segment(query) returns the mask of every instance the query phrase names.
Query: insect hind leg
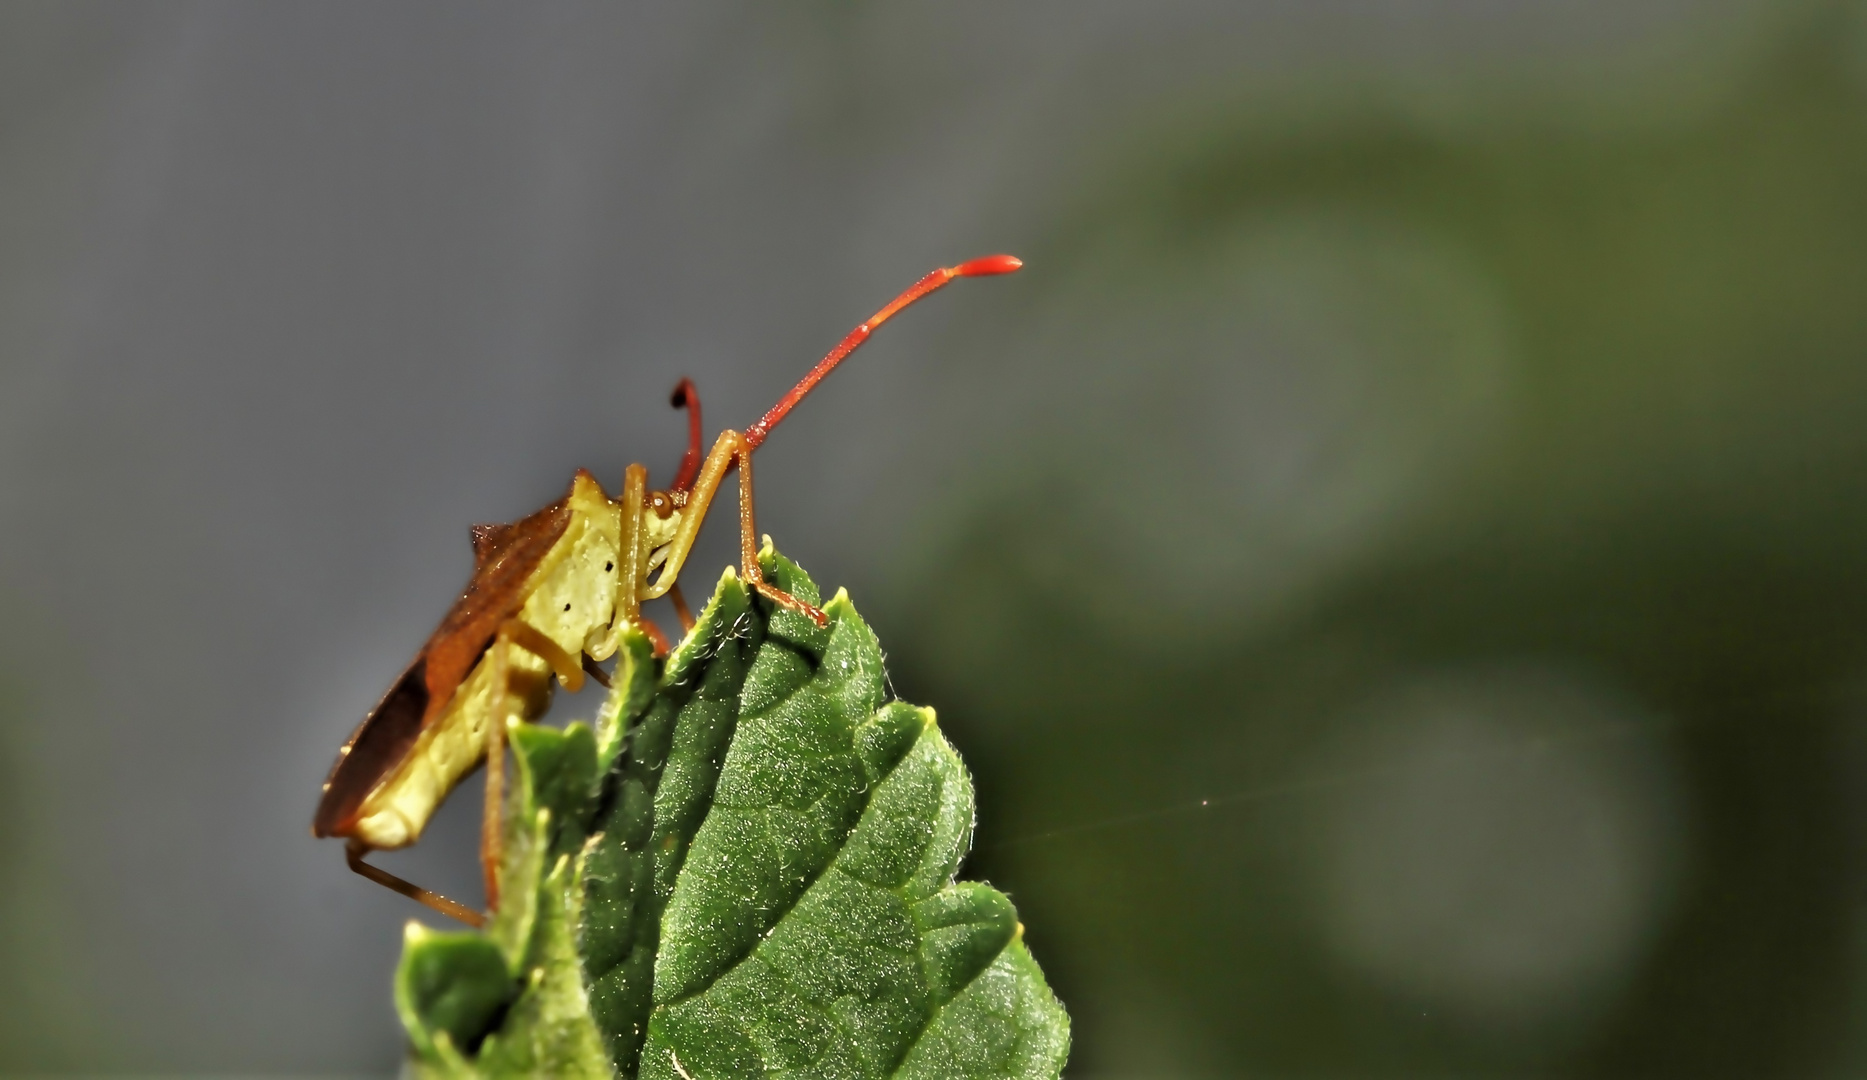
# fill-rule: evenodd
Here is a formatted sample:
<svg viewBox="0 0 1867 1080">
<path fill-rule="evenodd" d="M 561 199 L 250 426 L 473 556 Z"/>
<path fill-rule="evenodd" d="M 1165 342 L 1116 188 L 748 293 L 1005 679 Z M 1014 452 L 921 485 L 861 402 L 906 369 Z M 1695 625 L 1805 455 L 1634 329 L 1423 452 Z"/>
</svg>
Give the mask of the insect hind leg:
<svg viewBox="0 0 1867 1080">
<path fill-rule="evenodd" d="M 346 862 L 352 871 L 380 885 L 420 903 L 441 914 L 478 928 L 484 926 L 485 918 L 482 914 L 438 893 L 421 888 L 391 873 L 362 860 L 371 848 L 353 838 L 345 847 Z"/>
</svg>

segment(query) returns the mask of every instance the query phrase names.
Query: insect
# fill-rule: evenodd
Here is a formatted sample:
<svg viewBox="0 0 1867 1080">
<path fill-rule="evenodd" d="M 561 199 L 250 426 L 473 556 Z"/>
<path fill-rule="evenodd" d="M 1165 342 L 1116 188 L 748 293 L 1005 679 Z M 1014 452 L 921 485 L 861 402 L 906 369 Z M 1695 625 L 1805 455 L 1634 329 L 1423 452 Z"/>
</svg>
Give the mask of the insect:
<svg viewBox="0 0 1867 1080">
<path fill-rule="evenodd" d="M 993 255 L 932 271 L 854 329 L 746 431 L 723 430 L 703 458 L 700 401 L 690 380 L 680 380 L 671 403 L 688 414 L 689 441 L 671 484 L 651 491 L 645 465 L 628 465 L 619 495 L 612 499 L 587 470 L 578 470 L 565 497 L 516 522 L 472 527 L 475 568 L 465 589 L 411 663 L 339 751 L 312 822 L 313 836 L 344 838 L 351 870 L 469 925 L 483 925 L 483 914 L 366 863 L 368 852 L 411 846 L 449 793 L 480 764 L 486 764 L 486 794 L 480 853 L 489 910 L 497 910 L 506 722 L 512 716 L 535 720 L 549 704 L 554 678 L 574 693 L 587 675 L 608 684 L 599 662 L 616 653 L 626 632 L 639 628 L 664 655 L 669 642 L 642 612 L 642 603 L 667 595 L 686 631 L 694 622 L 678 587 L 678 575 L 729 471 L 738 470 L 740 570 L 749 588 L 826 626 L 824 612 L 764 581 L 757 559 L 751 456 L 775 427 L 820 381 L 895 313 L 958 278 L 1010 273 L 1023 265 L 1015 256 Z"/>
</svg>

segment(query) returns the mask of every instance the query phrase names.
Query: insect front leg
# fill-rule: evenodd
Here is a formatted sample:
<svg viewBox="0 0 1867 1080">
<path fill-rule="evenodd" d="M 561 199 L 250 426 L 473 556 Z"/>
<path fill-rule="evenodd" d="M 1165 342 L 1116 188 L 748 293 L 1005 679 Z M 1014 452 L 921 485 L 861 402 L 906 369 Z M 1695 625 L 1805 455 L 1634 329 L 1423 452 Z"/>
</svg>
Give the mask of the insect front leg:
<svg viewBox="0 0 1867 1080">
<path fill-rule="evenodd" d="M 649 637 L 656 656 L 665 655 L 669 649 L 669 643 L 658 627 L 642 615 L 641 602 L 654 597 L 644 595 L 645 580 L 648 574 L 649 551 L 643 521 L 647 499 L 647 471 L 644 465 L 632 464 L 625 471 L 623 488 L 618 500 L 621 518 L 620 537 L 617 561 L 617 587 L 611 635 L 604 654 L 608 655 L 619 649 L 624 632 L 632 628 L 640 629 Z"/>
<path fill-rule="evenodd" d="M 619 500 L 621 518 L 617 573 L 617 591 L 613 615 L 615 631 L 611 651 L 618 647 L 624 630 L 641 624 L 642 584 L 647 572 L 648 553 L 645 549 L 642 520 L 647 497 L 647 471 L 645 466 L 633 464 L 627 467 Z"/>
<path fill-rule="evenodd" d="M 758 537 L 755 525 L 752 471 L 752 448 L 737 432 L 727 432 L 738 437 L 737 460 L 739 475 L 739 520 L 742 572 L 748 584 L 758 592 L 774 602 L 793 609 L 809 618 L 820 627 L 828 627 L 828 617 L 821 609 L 765 582 L 757 557 Z"/>
<path fill-rule="evenodd" d="M 751 471 L 751 447 L 741 433 L 727 429 L 716 440 L 687 499 L 680 526 L 667 546 L 668 554 L 654 583 L 642 589 L 643 600 L 657 598 L 670 592 L 727 472 L 736 466 L 739 471 L 741 572 L 747 585 L 774 602 L 804 614 L 820 626 L 828 626 L 828 618 L 819 608 L 765 582 L 757 559 L 758 545 L 755 525 Z"/>
</svg>

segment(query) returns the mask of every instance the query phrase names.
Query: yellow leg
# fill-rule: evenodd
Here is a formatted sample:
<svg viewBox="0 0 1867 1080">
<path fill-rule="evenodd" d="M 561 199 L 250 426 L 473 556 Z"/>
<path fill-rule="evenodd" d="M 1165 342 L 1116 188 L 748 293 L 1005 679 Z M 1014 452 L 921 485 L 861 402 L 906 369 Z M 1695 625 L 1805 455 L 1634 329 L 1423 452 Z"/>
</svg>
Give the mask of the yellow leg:
<svg viewBox="0 0 1867 1080">
<path fill-rule="evenodd" d="M 646 549 L 641 523 L 647 505 L 646 466 L 634 464 L 626 468 L 623 489 L 618 499 L 621 515 L 617 586 L 609 653 L 619 648 L 621 635 L 628 628 L 640 629 L 649 635 L 656 656 L 665 655 L 669 649 L 667 639 L 656 626 L 641 614 L 641 603 L 646 598 L 641 591 L 648 572 L 647 561 L 651 552 Z"/>
<path fill-rule="evenodd" d="M 509 642 L 532 653 L 545 660 L 567 691 L 577 693 L 583 685 L 584 669 L 579 658 L 567 652 L 541 631 L 516 618 L 507 620 L 502 626 L 500 633 Z"/>
<path fill-rule="evenodd" d="M 623 629 L 637 625 L 641 620 L 641 588 L 647 573 L 646 562 L 650 553 L 645 550 L 641 522 L 647 501 L 646 485 L 647 471 L 645 466 L 634 464 L 627 468 L 619 501 L 621 516 L 617 574 L 617 591 L 613 617 L 618 646 Z"/>
</svg>

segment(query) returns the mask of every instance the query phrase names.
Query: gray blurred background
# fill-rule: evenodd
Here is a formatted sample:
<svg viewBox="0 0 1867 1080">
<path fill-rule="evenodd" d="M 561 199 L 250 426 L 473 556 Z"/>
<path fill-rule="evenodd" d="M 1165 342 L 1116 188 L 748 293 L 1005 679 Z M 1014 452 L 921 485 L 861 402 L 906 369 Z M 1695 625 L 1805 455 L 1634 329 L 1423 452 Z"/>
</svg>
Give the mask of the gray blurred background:
<svg viewBox="0 0 1867 1080">
<path fill-rule="evenodd" d="M 391 1073 L 401 1053 L 388 988 L 409 903 L 353 876 L 307 824 L 333 750 L 424 639 L 469 570 L 468 524 L 517 517 L 556 497 L 579 465 L 612 484 L 637 459 L 667 480 L 685 432 L 665 395 L 681 374 L 699 382 L 710 429 L 748 424 L 853 323 L 932 266 L 999 250 L 1027 259 L 1023 275 L 958 285 L 899 319 L 780 428 L 758 459 L 760 525 L 829 587 L 846 584 L 888 648 L 897 690 L 936 708 L 979 781 L 979 837 L 968 871 L 1008 889 L 1075 1028 L 1074 1076 L 1863 1076 L 1867 1065 L 1867 5 L 1753 0 L 1301 0 L 1151 3 L 675 5 L 25 4 L 0 9 L 0 1072 Z M 384 861 L 419 880 L 475 900 L 474 795 L 464 791 L 420 848 Z M 690 573 L 691 596 L 732 556 L 717 522 Z"/>
</svg>

